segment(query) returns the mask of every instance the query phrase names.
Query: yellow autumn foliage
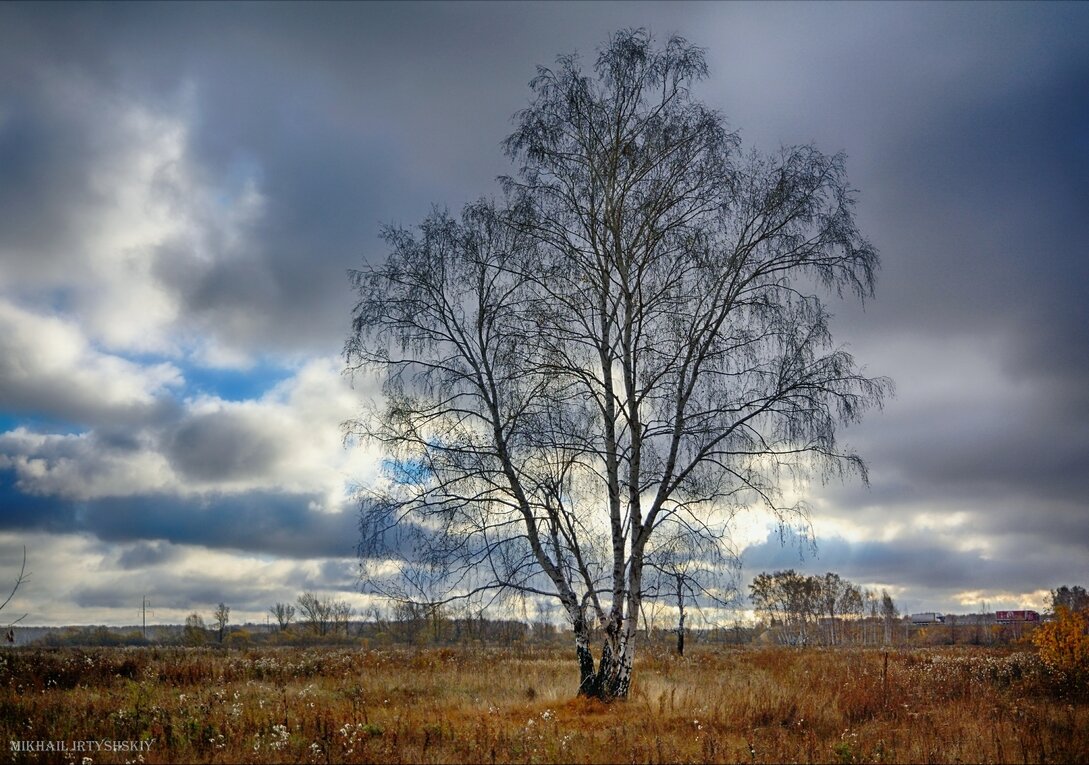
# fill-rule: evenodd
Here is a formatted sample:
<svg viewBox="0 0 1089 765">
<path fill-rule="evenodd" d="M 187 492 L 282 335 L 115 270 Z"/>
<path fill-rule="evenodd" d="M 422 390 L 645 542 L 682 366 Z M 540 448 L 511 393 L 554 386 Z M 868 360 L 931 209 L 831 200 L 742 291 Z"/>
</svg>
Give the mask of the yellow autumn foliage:
<svg viewBox="0 0 1089 765">
<path fill-rule="evenodd" d="M 1032 640 L 1037 648 L 1042 659 L 1049 665 L 1075 678 L 1089 678 L 1089 618 L 1085 611 L 1073 611 L 1060 605 L 1056 610 L 1054 620 L 1041 625 L 1032 633 Z"/>
</svg>

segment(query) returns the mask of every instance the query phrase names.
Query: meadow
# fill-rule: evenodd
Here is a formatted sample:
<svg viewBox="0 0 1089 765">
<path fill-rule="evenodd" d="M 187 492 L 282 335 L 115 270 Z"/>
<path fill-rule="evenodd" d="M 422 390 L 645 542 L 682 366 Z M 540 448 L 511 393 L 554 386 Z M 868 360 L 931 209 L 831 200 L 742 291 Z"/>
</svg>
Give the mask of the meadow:
<svg viewBox="0 0 1089 765">
<path fill-rule="evenodd" d="M 1089 762 L 1089 704 L 1082 689 L 1060 682 L 1032 651 L 976 647 L 881 649 L 693 646 L 683 659 L 664 649 L 644 647 L 629 700 L 608 704 L 574 697 L 575 666 L 568 650 L 528 645 L 508 648 L 265 648 L 242 650 L 199 648 L 10 649 L 0 654 L 0 736 L 7 761 L 99 763 L 116 762 L 484 762 L 656 762 L 917 762 Z M 27 752 L 25 742 L 54 742 L 55 751 Z M 77 742 L 98 742 L 97 750 L 74 751 Z"/>
</svg>

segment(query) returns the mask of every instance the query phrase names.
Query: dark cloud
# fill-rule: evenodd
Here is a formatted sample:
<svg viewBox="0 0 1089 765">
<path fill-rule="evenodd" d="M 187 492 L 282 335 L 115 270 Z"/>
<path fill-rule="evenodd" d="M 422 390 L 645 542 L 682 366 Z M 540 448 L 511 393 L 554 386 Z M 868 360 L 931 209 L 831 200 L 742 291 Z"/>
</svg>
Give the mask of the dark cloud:
<svg viewBox="0 0 1089 765">
<path fill-rule="evenodd" d="M 802 573 L 818 575 L 831 570 L 862 586 L 890 586 L 907 594 L 901 608 L 912 610 L 931 608 L 955 611 L 964 607 L 957 599 L 961 593 L 999 591 L 1020 594 L 1055 588 L 1058 580 L 1067 577 L 1080 581 L 1087 571 L 1077 565 L 1057 573 L 1054 557 L 1067 551 L 1024 541 L 989 551 L 958 543 L 971 540 L 971 528 L 965 528 L 954 534 L 913 533 L 891 541 L 850 542 L 840 537 L 817 538 L 814 548 L 784 545 L 778 534 L 771 533 L 764 542 L 749 546 L 742 554 L 744 583 L 762 571 L 793 569 Z"/>
<path fill-rule="evenodd" d="M 195 499 L 162 498 L 152 503 L 147 496 L 85 503 L 79 515 L 80 525 L 105 541 L 126 542 L 143 539 L 162 539 L 175 544 L 199 545 L 213 549 L 229 549 L 299 558 L 353 556 L 356 547 L 357 519 L 353 512 L 325 513 L 315 511 L 310 507 L 320 499 L 312 495 L 252 492 L 240 495 L 211 495 Z"/>
<path fill-rule="evenodd" d="M 103 542 L 138 545 L 122 555 L 121 566 L 130 567 L 158 551 L 167 556 L 169 549 L 157 543 L 193 545 L 214 549 L 228 549 L 293 558 L 345 558 L 356 554 L 358 515 L 350 509 L 335 514 L 313 510 L 322 499 L 316 495 L 263 492 L 257 491 L 235 495 L 210 493 L 192 498 L 156 495 L 78 501 L 28 495 L 16 489 L 11 471 L 0 471 L 0 530 L 24 533 L 42 531 L 59 534 L 88 533 Z M 138 547 L 141 541 L 150 541 L 152 547 Z"/>
<path fill-rule="evenodd" d="M 71 213 L 94 202 L 94 193 L 85 169 L 86 158 L 102 150 L 102 146 L 95 146 L 96 133 L 101 135 L 104 126 L 89 124 L 79 113 L 78 106 L 53 103 L 39 91 L 37 77 L 29 76 L 16 89 L 11 82 L 3 82 L 3 111 L 0 116 L 0 250 L 6 254 L 5 272 L 15 268 L 15 275 L 23 276 L 58 262 L 76 263 L 81 223 Z"/>
<path fill-rule="evenodd" d="M 870 492 L 851 487 L 824 491 L 838 514 L 860 518 L 870 506 L 900 514 L 974 504 L 987 530 L 1009 515 L 1037 517 L 1035 538 L 1060 538 L 1067 527 L 1063 508 L 1077 504 L 1089 487 L 1082 465 L 1089 464 L 1088 304 L 1082 293 L 1089 277 L 1079 223 L 1089 205 L 1089 51 L 1083 45 L 1089 14 L 1075 6 L 1034 7 L 1010 4 L 980 12 L 979 6 L 874 6 L 845 9 L 777 5 L 757 14 L 736 14 L 728 44 L 711 46 L 712 59 L 752 77 L 717 76 L 711 85 L 745 134 L 762 144 L 814 140 L 826 150 L 845 149 L 859 196 L 859 220 L 884 256 L 877 297 L 863 310 L 849 304 L 834 304 L 839 339 L 847 340 L 872 373 L 893 376 L 900 394 L 886 409 L 845 435 L 871 463 L 874 479 Z"/>
<path fill-rule="evenodd" d="M 268 474 L 278 461 L 288 457 L 291 445 L 275 439 L 274 435 L 262 431 L 256 414 L 217 412 L 194 416 L 182 424 L 169 436 L 165 451 L 172 464 L 183 478 L 210 481 L 245 479 Z"/>
<path fill-rule="evenodd" d="M 1089 477 L 1076 466 L 1089 463 L 1089 431 L 1066 411 L 1036 412 L 1025 409 L 1038 402 L 990 397 L 981 390 L 976 401 L 965 401 L 962 405 L 921 402 L 898 411 L 891 407 L 889 415 L 875 417 L 875 422 L 851 433 L 852 439 L 875 467 L 875 482 L 870 495 L 853 486 L 835 493 L 841 498 L 915 502 L 922 499 L 958 501 L 975 498 L 988 502 L 1013 497 L 1018 500 L 1071 501 L 1084 497 L 1089 489 Z"/>
<path fill-rule="evenodd" d="M 89 584 L 78 586 L 70 593 L 71 602 L 81 608 L 133 609 L 149 591 L 153 593 L 151 600 L 152 618 L 156 609 L 210 610 L 219 602 L 227 603 L 235 613 L 243 609 L 261 612 L 271 606 L 266 585 L 213 577 L 174 577 L 158 576 L 151 579 L 138 579 L 131 577 L 106 584 Z"/>
<path fill-rule="evenodd" d="M 358 591 L 359 573 L 358 563 L 352 562 L 346 562 L 342 560 L 328 560 L 323 563 L 320 569 L 320 573 L 316 580 L 305 582 L 308 586 L 325 589 L 330 588 L 343 591 Z"/>
<path fill-rule="evenodd" d="M 149 600 L 149 620 L 161 621 L 156 612 L 172 611 L 209 610 L 222 601 L 232 608 L 233 621 L 240 621 L 242 612 L 263 614 L 277 601 L 294 602 L 298 594 L 307 591 L 357 593 L 357 581 L 349 561 L 330 561 L 317 572 L 297 565 L 289 568 L 272 581 L 260 575 L 260 568 L 250 570 L 252 578 L 225 577 L 214 572 L 175 571 L 160 568 L 146 569 L 138 577 L 127 574 L 108 578 L 108 582 L 78 583 L 65 598 L 80 609 L 123 609 L 135 612 L 146 596 Z M 183 552 L 179 549 L 175 554 L 182 556 Z"/>
<path fill-rule="evenodd" d="M 16 488 L 16 478 L 13 470 L 0 468 L 0 530 L 18 532 L 40 531 L 61 534 L 71 531 L 76 524 L 76 515 L 77 509 L 74 504 L 58 500 L 54 497 L 44 497 L 26 493 Z"/>
<path fill-rule="evenodd" d="M 1066 67 L 1029 92 L 1004 94 L 1008 97 L 975 105 L 965 92 L 965 108 L 922 121 L 910 137 L 879 160 L 885 166 L 876 182 L 884 190 L 871 215 L 884 234 L 885 271 L 879 300 L 871 306 L 867 316 L 868 332 L 878 334 L 908 330 L 924 335 L 1001 335 L 1000 359 L 1004 366 L 1037 376 L 1085 374 L 1087 356 L 1082 339 L 1087 311 L 1077 288 L 1089 278 L 1089 262 L 1079 256 L 1078 221 L 1089 200 L 1085 179 L 1089 165 L 1083 145 L 1089 107 L 1083 95 L 1089 86 L 1089 60 L 1067 63 Z"/>
<path fill-rule="evenodd" d="M 744 568 L 752 573 L 790 568 L 808 573 L 836 572 L 856 582 L 881 582 L 927 589 L 955 582 L 961 583 L 962 589 L 971 589 L 977 578 L 972 571 L 979 561 L 935 544 L 930 540 L 914 537 L 898 542 L 873 542 L 851 543 L 836 537 L 818 539 L 814 548 L 784 546 L 778 534 L 770 534 L 764 542 L 746 549 L 742 554 Z"/>
<path fill-rule="evenodd" d="M 138 569 L 161 566 L 176 560 L 180 557 L 181 552 L 177 546 L 159 541 L 147 542 L 142 541 L 120 550 L 116 560 L 118 566 L 125 570 Z"/>
<path fill-rule="evenodd" d="M 605 9 L 569 8 L 586 23 L 573 26 L 545 6 L 410 6 L 372 4 L 299 8 L 284 6 L 161 7 L 157 10 L 115 7 L 6 10 L 13 20 L 8 58 L 24 57 L 20 67 L 34 73 L 40 67 L 89 80 L 102 90 L 173 112 L 190 92 L 196 117 L 188 137 L 196 162 L 217 186 L 229 189 L 243 176 L 257 180 L 266 204 L 248 255 L 209 262 L 175 257 L 169 246 L 158 254 L 154 266 L 186 303 L 186 320 L 240 347 L 292 352 L 339 349 L 346 331 L 351 298 L 344 271 L 382 253 L 376 234 L 382 222 L 413 223 L 435 203 L 453 205 L 496 191 L 495 175 L 511 171 L 498 146 L 510 129 L 510 116 L 527 102 L 535 64 L 577 47 L 590 54 L 615 24 Z M 29 101 L 15 114 L 34 123 L 9 128 L 11 151 L 25 171 L 0 186 L 21 203 L 7 208 L 19 226 L 2 226 L 12 236 L 24 227 L 30 233 L 17 243 L 20 251 L 74 252 L 79 228 L 61 245 L 49 247 L 31 233 L 63 219 L 89 204 L 80 190 L 88 186 L 89 168 L 101 153 L 92 136 L 110 127 L 63 113 L 56 105 L 35 103 L 33 82 L 15 79 L 6 86 Z M 649 6 L 636 13 L 642 23 L 668 20 L 665 10 Z"/>
</svg>

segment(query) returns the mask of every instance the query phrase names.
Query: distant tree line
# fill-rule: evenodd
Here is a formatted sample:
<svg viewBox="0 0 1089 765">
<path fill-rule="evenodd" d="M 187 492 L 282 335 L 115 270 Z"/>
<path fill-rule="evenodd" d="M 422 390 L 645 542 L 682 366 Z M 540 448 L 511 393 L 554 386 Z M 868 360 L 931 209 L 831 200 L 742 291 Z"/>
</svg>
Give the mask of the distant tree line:
<svg viewBox="0 0 1089 765">
<path fill-rule="evenodd" d="M 294 604 L 277 602 L 269 611 L 277 629 L 269 635 L 230 625 L 231 608 L 220 602 L 214 612 L 211 628 L 199 612 L 189 613 L 183 626 L 156 626 L 150 640 L 132 627 L 83 626 L 52 629 L 32 642 L 47 646 L 138 646 L 159 644 L 243 646 L 252 643 L 395 645 L 447 645 L 476 644 L 507 645 L 525 642 L 567 645 L 571 633 L 549 622 L 486 618 L 485 610 L 456 609 L 440 603 L 392 602 L 383 607 L 373 607 L 353 621 L 354 609 L 346 602 L 304 591 Z M 698 642 L 708 644 L 745 644 L 761 640 L 790 645 L 886 644 L 904 638 L 922 644 L 1004 642 L 1015 641 L 1031 633 L 995 623 L 994 612 L 957 617 L 948 614 L 944 624 L 909 629 L 889 592 L 865 589 L 833 572 L 807 576 L 790 569 L 757 575 L 749 588 L 758 623 L 715 626 L 713 619 L 705 619 L 708 628 L 690 631 Z M 1049 601 L 1041 606 L 1046 620 L 1064 618 L 1071 624 L 1089 624 L 1089 594 L 1084 587 L 1063 585 L 1051 591 Z M 648 620 L 646 639 L 665 648 L 666 635 L 676 630 L 652 630 Z M 1084 644 L 1068 637 L 1052 640 L 1054 653 Z"/>
<path fill-rule="evenodd" d="M 822 575 L 804 575 L 789 569 L 770 573 L 763 572 L 756 576 L 750 586 L 750 597 L 758 618 L 762 619 L 776 642 L 793 645 L 833 645 L 849 642 L 868 644 L 881 642 L 887 644 L 893 639 L 892 629 L 900 614 L 891 595 L 883 588 L 880 593 L 861 587 L 833 572 Z"/>
<path fill-rule="evenodd" d="M 297 597 L 297 607 L 287 603 L 276 603 L 269 611 L 275 619 L 281 632 L 287 631 L 297 614 L 312 634 L 323 637 L 342 631 L 345 637 L 349 635 L 349 626 L 355 611 L 348 601 L 335 599 L 330 596 L 320 597 L 312 592 L 304 592 Z"/>
<path fill-rule="evenodd" d="M 1084 587 L 1064 585 L 1051 592 L 1051 610 L 1054 614 L 1062 608 L 1075 613 L 1089 610 L 1089 594 Z"/>
</svg>

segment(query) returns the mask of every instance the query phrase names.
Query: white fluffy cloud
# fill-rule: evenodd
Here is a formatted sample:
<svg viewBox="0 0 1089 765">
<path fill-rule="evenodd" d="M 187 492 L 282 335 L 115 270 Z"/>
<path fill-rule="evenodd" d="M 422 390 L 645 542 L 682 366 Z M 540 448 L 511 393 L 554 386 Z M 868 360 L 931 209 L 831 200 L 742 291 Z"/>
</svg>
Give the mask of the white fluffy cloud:
<svg viewBox="0 0 1089 765">
<path fill-rule="evenodd" d="M 0 238 L 0 294 L 18 295 L 21 301 L 47 305 L 79 318 L 80 327 L 92 343 L 111 351 L 194 358 L 206 364 L 241 366 L 248 361 L 247 353 L 216 334 L 215 329 L 195 324 L 186 304 L 184 272 L 191 281 L 217 264 L 247 259 L 251 227 L 261 219 L 264 201 L 257 184 L 256 172 L 236 172 L 228 168 L 207 169 L 196 159 L 191 147 L 191 125 L 196 113 L 194 89 L 189 85 L 164 103 L 148 104 L 107 89 L 77 73 L 49 68 L 36 73 L 41 118 L 71 131 L 55 138 L 49 150 L 52 163 L 41 160 L 29 172 L 28 181 L 49 199 L 50 209 L 37 213 L 51 230 L 48 236 Z"/>
<path fill-rule="evenodd" d="M 45 315 L 24 309 L 0 298 L 0 397 L 6 410 L 48 414 L 54 417 L 73 419 L 78 422 L 102 422 L 108 419 L 126 418 L 145 412 L 173 387 L 181 384 L 181 375 L 177 367 L 169 363 L 138 364 L 96 348 L 74 321 L 58 316 Z"/>
<path fill-rule="evenodd" d="M 126 496 L 165 490 L 175 483 L 173 471 L 161 455 L 145 448 L 148 444 L 146 436 L 139 438 L 140 445 L 134 449 L 128 444 L 121 448 L 108 448 L 91 434 L 38 434 L 21 427 L 0 436 L 0 468 L 14 469 L 17 489 L 31 495 L 85 500 L 115 495 L 121 486 Z"/>
<path fill-rule="evenodd" d="M 276 489 L 285 491 L 321 493 L 325 498 L 321 510 L 336 510 L 349 498 L 349 484 L 373 474 L 374 457 L 364 449 L 346 449 L 341 435 L 341 423 L 354 415 L 359 406 L 359 395 L 342 375 L 339 359 L 313 359 L 259 399 L 235 402 L 208 396 L 187 402 L 186 418 L 163 439 L 162 446 L 184 481 L 179 481 L 178 491 Z"/>
<path fill-rule="evenodd" d="M 208 395 L 183 402 L 181 414 L 161 422 L 150 420 L 118 440 L 107 429 L 75 434 L 39 434 L 21 427 L 0 436 L 0 466 L 15 470 L 18 488 L 28 494 L 86 500 L 160 493 L 183 496 L 211 493 L 228 494 L 258 490 L 313 494 L 321 497 L 310 510 L 339 512 L 351 496 L 353 482 L 373 476 L 375 459 L 366 449 L 347 449 L 342 442 L 341 423 L 355 413 L 360 400 L 342 375 L 336 359 L 316 359 L 258 399 L 232 402 Z"/>
</svg>

